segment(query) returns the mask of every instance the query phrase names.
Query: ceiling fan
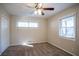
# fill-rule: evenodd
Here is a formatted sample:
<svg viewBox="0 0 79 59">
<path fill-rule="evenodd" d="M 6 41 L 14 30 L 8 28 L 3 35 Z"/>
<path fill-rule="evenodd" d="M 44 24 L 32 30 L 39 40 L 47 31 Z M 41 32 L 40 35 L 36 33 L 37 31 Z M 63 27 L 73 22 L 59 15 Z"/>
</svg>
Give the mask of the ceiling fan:
<svg viewBox="0 0 79 59">
<path fill-rule="evenodd" d="M 40 15 L 45 15 L 44 10 L 48 10 L 51 11 L 55 9 L 53 8 L 44 8 L 42 3 L 35 3 L 31 5 L 28 5 L 27 3 L 27 7 L 34 8 L 35 9 L 34 13 Z"/>
</svg>

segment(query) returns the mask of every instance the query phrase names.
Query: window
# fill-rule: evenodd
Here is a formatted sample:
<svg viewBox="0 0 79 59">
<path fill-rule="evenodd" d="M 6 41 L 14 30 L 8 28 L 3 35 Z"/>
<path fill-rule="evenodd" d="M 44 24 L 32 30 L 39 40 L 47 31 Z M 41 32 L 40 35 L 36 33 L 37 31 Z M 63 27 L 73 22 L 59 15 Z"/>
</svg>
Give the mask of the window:
<svg viewBox="0 0 79 59">
<path fill-rule="evenodd" d="M 75 38 L 75 16 L 73 15 L 74 16 L 70 16 L 66 18 L 64 18 L 60 20 L 60 24 L 59 29 L 60 27 L 59 31 L 59 35 L 63 37 L 74 38 Z"/>
<path fill-rule="evenodd" d="M 29 22 L 29 27 L 38 27 L 38 23 Z"/>
<path fill-rule="evenodd" d="M 38 23 L 32 22 L 17 22 L 17 27 L 38 27 Z"/>
<path fill-rule="evenodd" d="M 28 22 L 18 22 L 17 25 L 17 27 L 28 27 Z"/>
</svg>

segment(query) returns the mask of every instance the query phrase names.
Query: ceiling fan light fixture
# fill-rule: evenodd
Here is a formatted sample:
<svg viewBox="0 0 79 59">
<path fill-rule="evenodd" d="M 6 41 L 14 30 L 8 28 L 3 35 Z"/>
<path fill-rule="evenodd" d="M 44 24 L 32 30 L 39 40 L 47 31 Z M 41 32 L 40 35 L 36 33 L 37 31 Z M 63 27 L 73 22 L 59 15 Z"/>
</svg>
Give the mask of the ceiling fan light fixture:
<svg viewBox="0 0 79 59">
<path fill-rule="evenodd" d="M 37 10 L 35 10 L 34 13 L 36 16 L 38 14 Z"/>
<path fill-rule="evenodd" d="M 43 14 L 42 13 L 42 11 L 43 10 L 39 9 L 37 10 L 39 15 Z"/>
<path fill-rule="evenodd" d="M 35 10 L 34 14 L 38 15 L 42 15 L 43 14 L 43 10 L 42 9 L 39 9 Z"/>
</svg>

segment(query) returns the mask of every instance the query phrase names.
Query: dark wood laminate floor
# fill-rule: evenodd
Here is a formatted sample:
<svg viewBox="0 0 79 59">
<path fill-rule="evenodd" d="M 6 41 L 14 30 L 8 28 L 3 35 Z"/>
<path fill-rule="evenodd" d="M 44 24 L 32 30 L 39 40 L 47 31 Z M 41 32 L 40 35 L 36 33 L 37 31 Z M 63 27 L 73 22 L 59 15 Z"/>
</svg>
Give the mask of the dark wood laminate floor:
<svg viewBox="0 0 79 59">
<path fill-rule="evenodd" d="M 16 46 L 11 46 L 5 50 L 2 54 L 2 56 L 71 56 L 71 55 L 64 51 L 56 47 L 51 45 L 52 44 L 46 43 L 39 43 L 37 44 L 33 44 L 33 47 L 25 46 L 18 45 Z"/>
</svg>

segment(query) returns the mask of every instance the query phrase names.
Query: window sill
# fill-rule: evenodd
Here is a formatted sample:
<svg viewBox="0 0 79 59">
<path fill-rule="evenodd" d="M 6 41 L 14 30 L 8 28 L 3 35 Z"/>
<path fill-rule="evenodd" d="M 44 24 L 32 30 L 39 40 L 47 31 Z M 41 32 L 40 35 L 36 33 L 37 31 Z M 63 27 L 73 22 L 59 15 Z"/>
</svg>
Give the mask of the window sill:
<svg viewBox="0 0 79 59">
<path fill-rule="evenodd" d="M 75 41 L 75 38 L 71 37 L 69 37 L 59 36 L 60 38 L 68 40 Z"/>
</svg>

